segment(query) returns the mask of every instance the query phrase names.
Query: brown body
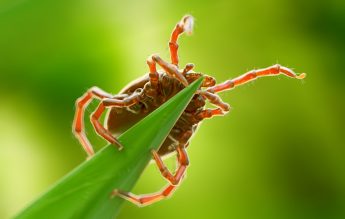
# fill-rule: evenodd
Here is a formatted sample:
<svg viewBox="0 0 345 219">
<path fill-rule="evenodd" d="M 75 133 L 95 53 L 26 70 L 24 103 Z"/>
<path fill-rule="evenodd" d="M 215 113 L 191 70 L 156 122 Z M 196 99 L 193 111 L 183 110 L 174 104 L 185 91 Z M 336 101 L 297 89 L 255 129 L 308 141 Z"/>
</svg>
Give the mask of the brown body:
<svg viewBox="0 0 345 219">
<path fill-rule="evenodd" d="M 171 63 L 166 62 L 157 55 L 153 55 L 148 58 L 147 62 L 150 72 L 137 80 L 127 85 L 119 94 L 115 95 L 110 94 L 96 87 L 92 87 L 81 97 L 76 102 L 76 112 L 73 127 L 74 133 L 89 156 L 93 156 L 94 152 L 93 147 L 86 137 L 84 129 L 84 111 L 93 98 L 100 99 L 100 103 L 96 110 L 91 114 L 91 122 L 99 135 L 121 150 L 123 147 L 116 137 L 153 111 L 185 87 L 203 75 L 204 80 L 202 85 L 189 104 L 171 131 L 163 144 L 158 151 L 151 151 L 152 156 L 158 167 L 162 175 L 170 183 L 160 191 L 155 193 L 138 196 L 131 193 L 120 191 L 116 189 L 113 191 L 112 196 L 119 196 L 128 200 L 140 206 L 149 204 L 160 200 L 170 195 L 177 187 L 184 175 L 189 163 L 188 155 L 186 149 L 189 144 L 189 140 L 194 133 L 199 123 L 204 119 L 226 114 L 230 108 L 229 104 L 223 102 L 220 98 L 217 93 L 234 88 L 263 76 L 274 76 L 282 74 L 292 78 L 303 79 L 305 74 L 297 75 L 290 69 L 277 65 L 266 68 L 251 71 L 231 80 L 215 85 L 215 78 L 199 73 L 192 72 L 194 64 L 187 64 L 184 69 L 178 69 L 178 46 L 177 41 L 180 35 L 185 32 L 191 32 L 193 23 L 193 18 L 187 15 L 176 25 L 171 35 L 169 43 Z M 161 156 L 176 151 L 178 164 L 177 168 L 175 172 L 170 172 L 165 165 Z M 104 125 L 99 121 L 101 116 L 106 109 L 109 109 Z M 206 100 L 217 108 L 205 109 L 205 104 Z M 161 72 L 157 72 L 156 65 L 158 65 L 164 70 Z"/>
<path fill-rule="evenodd" d="M 147 75 L 127 85 L 119 94 L 123 94 L 132 95 L 137 89 L 143 89 L 140 97 L 140 101 L 130 107 L 124 108 L 118 108 L 114 107 L 110 109 L 106 121 L 107 129 L 117 136 L 121 134 L 140 120 L 156 109 L 161 105 L 172 97 L 177 93 L 184 88 L 184 85 L 174 78 L 172 78 L 164 72 L 159 74 L 159 85 L 155 96 L 149 95 L 147 91 L 151 86 L 149 78 Z M 205 99 L 199 94 L 195 94 L 192 100 L 185 111 L 181 116 L 160 148 L 158 152 L 159 155 L 164 155 L 175 151 L 175 147 L 180 143 L 187 143 L 194 132 L 198 124 L 202 120 L 192 116 L 204 109 L 205 103 Z"/>
</svg>

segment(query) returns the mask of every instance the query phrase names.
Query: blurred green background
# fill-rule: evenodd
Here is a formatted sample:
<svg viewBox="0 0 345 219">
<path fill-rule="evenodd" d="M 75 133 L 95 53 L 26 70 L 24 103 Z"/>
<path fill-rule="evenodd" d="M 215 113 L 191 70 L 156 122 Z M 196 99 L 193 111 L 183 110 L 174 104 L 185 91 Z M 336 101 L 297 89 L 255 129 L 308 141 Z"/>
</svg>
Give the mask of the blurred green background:
<svg viewBox="0 0 345 219">
<path fill-rule="evenodd" d="M 222 93 L 222 98 L 234 108 L 227 116 L 205 121 L 193 139 L 189 151 L 191 163 L 187 176 L 180 187 L 170 199 L 141 209 L 127 202 L 119 218 L 234 218 L 238 219 L 267 218 L 345 218 L 344 82 L 345 38 L 345 0 L 315 1 L 286 0 L 244 1 L 172 1 L 162 0 L 138 1 L 86 0 L 82 1 L 2 0 L 0 4 L 0 214 L 0 218 L 9 218 L 85 159 L 85 154 L 71 132 L 75 100 L 90 87 L 96 85 L 111 93 L 116 93 L 127 83 L 147 72 L 146 59 L 151 53 L 158 53 L 167 60 L 169 56 L 167 43 L 172 29 L 184 14 L 191 13 L 196 19 L 194 34 L 190 37 L 182 37 L 180 41 L 180 53 L 181 67 L 188 62 L 195 62 L 196 70 L 215 76 L 219 82 L 232 78 L 254 68 L 266 67 L 278 63 L 309 75 L 302 82 L 281 76 L 261 79 L 232 91 Z M 157 191 L 164 183 L 155 166 L 150 165 L 135 189 L 137 193 Z M 107 143 L 95 135 L 88 122 L 87 129 L 91 140 L 98 149 Z M 98 105 L 96 101 L 91 104 L 88 114 Z M 173 167 L 174 159 L 169 159 L 168 164 Z"/>
</svg>

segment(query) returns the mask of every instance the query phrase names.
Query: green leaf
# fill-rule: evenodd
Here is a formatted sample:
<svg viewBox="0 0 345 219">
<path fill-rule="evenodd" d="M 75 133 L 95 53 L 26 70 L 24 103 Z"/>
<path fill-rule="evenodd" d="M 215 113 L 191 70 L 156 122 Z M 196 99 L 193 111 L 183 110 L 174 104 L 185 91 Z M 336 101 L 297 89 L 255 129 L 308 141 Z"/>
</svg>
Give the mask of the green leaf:
<svg viewBox="0 0 345 219">
<path fill-rule="evenodd" d="M 151 149 L 159 149 L 159 148 L 201 84 L 203 79 L 201 78 L 180 92 L 160 107 L 120 136 L 118 139 L 125 147 L 122 151 L 118 151 L 116 147 L 109 145 L 94 155 L 91 159 L 84 162 L 63 178 L 44 194 L 14 218 L 20 219 L 57 218 L 55 219 L 81 218 L 85 219 L 98 218 L 106 219 L 114 218 L 119 212 L 124 200 L 118 197 L 110 198 L 111 191 L 116 188 L 125 191 L 131 191 L 131 190 L 148 164 L 151 159 Z"/>
</svg>

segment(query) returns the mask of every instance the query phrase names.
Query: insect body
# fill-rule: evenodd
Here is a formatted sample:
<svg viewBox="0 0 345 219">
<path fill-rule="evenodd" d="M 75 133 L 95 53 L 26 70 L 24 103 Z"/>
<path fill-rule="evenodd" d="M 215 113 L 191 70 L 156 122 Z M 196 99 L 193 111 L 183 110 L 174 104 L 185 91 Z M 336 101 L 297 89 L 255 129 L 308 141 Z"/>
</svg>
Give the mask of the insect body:
<svg viewBox="0 0 345 219">
<path fill-rule="evenodd" d="M 156 193 L 137 196 L 131 193 L 115 190 L 112 195 L 117 195 L 130 201 L 140 206 L 149 204 L 162 199 L 170 195 L 177 187 L 184 175 L 189 163 L 186 147 L 189 145 L 189 141 L 201 121 L 205 119 L 226 114 L 230 109 L 229 105 L 221 100 L 217 93 L 234 88 L 260 77 L 267 76 L 273 76 L 281 74 L 294 78 L 303 79 L 305 74 L 296 75 L 293 71 L 285 67 L 279 65 L 275 65 L 264 69 L 253 70 L 233 79 L 217 84 L 213 77 L 193 71 L 194 65 L 189 63 L 182 69 L 178 69 L 178 46 L 177 41 L 180 35 L 185 32 L 190 33 L 193 25 L 193 16 L 187 15 L 176 25 L 172 33 L 169 44 L 171 63 L 166 62 L 157 55 L 152 55 L 146 60 L 149 68 L 149 73 L 127 85 L 119 94 L 115 95 L 110 94 L 96 87 L 91 88 L 81 97 L 76 102 L 76 112 L 73 127 L 73 132 L 82 145 L 89 157 L 95 153 L 85 134 L 83 121 L 85 108 L 90 102 L 94 98 L 100 99 L 100 103 L 97 108 L 91 115 L 91 121 L 97 133 L 111 143 L 116 145 L 120 151 L 123 147 L 116 137 L 122 133 L 161 105 L 185 87 L 194 81 L 203 76 L 204 80 L 202 84 L 158 151 L 152 151 L 152 156 L 156 163 L 163 177 L 167 179 L 169 184 L 160 191 Z M 166 168 L 161 157 L 177 151 L 178 168 L 173 174 Z M 106 109 L 109 109 L 104 125 L 99 121 L 100 117 Z M 205 108 L 206 100 L 216 107 L 211 109 Z M 157 65 L 161 67 L 161 71 L 156 70 Z"/>
</svg>

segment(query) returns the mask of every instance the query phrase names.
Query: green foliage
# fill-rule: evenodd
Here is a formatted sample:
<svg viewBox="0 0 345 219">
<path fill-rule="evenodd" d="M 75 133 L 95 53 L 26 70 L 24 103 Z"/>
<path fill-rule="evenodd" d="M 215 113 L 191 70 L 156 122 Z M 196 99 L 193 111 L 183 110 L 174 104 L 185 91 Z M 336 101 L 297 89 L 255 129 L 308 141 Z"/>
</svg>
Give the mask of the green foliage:
<svg viewBox="0 0 345 219">
<path fill-rule="evenodd" d="M 148 72 L 146 58 L 155 52 L 169 62 L 169 50 L 168 43 L 172 30 L 183 15 L 189 13 L 195 17 L 195 29 L 192 36 L 182 35 L 179 40 L 179 67 L 184 67 L 186 63 L 195 63 L 195 71 L 215 77 L 218 83 L 234 78 L 254 68 L 262 68 L 278 63 L 309 75 L 303 82 L 281 77 L 267 77 L 219 95 L 223 100 L 231 105 L 232 109 L 226 116 L 213 118 L 202 123 L 194 136 L 188 149 L 191 165 L 180 187 L 171 199 L 140 209 L 126 202 L 118 219 L 157 219 L 196 218 L 200 219 L 219 218 L 254 219 L 258 218 L 301 219 L 345 219 L 345 146 L 344 141 L 345 117 L 345 76 L 343 68 L 345 57 L 345 0 L 321 1 L 301 0 L 229 1 L 225 0 L 207 1 L 159 1 L 60 0 L 56 1 L 32 0 L 3 0 L 0 4 L 0 145 L 0 218 L 11 218 L 40 193 L 84 160 L 85 156 L 79 144 L 70 131 L 74 112 L 74 101 L 88 88 L 95 85 L 110 93 L 116 94 L 128 83 Z M 154 166 L 150 165 L 144 172 L 133 191 L 140 193 L 158 190 L 165 183 Z M 89 140 L 97 147 L 105 143 L 94 133 L 91 122 L 86 119 L 85 124 Z M 98 106 L 95 100 L 88 107 L 86 118 Z M 171 167 L 175 164 L 175 157 L 171 157 Z"/>
<path fill-rule="evenodd" d="M 119 140 L 126 148 L 119 152 L 114 146 L 109 145 L 100 151 L 94 156 L 80 165 L 15 218 L 20 219 L 55 218 L 59 219 L 74 218 L 113 218 L 117 215 L 124 200 L 118 197 L 111 199 L 110 195 L 113 189 L 117 188 L 126 191 L 130 191 L 151 159 L 150 149 L 158 149 L 188 104 L 194 93 L 201 86 L 202 78 L 200 79 L 182 91 L 144 119 L 120 136 Z"/>
</svg>

